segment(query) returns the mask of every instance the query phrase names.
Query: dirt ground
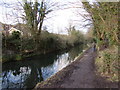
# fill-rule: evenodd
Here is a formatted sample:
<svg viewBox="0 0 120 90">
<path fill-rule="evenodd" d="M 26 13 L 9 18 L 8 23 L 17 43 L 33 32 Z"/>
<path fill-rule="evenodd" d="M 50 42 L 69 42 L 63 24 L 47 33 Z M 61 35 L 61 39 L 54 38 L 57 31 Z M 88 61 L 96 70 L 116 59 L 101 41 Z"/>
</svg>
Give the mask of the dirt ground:
<svg viewBox="0 0 120 90">
<path fill-rule="evenodd" d="M 94 49 L 93 48 L 89 48 L 88 50 L 84 52 L 85 53 L 76 59 L 78 60 L 76 60 L 72 63 L 63 69 L 47 80 L 37 84 L 35 88 L 35 89 L 46 88 L 118 88 L 118 83 L 116 82 L 111 82 L 106 80 L 106 77 L 102 77 L 97 74 L 95 66 L 95 59 L 97 56 L 97 52 L 92 50 Z"/>
</svg>

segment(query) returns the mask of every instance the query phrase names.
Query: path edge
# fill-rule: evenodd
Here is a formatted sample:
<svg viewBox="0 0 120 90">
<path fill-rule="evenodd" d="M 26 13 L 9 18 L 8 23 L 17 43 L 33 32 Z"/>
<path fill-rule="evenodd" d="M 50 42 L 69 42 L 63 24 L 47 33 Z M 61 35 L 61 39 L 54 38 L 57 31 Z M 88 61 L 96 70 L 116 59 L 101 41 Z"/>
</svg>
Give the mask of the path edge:
<svg viewBox="0 0 120 90">
<path fill-rule="evenodd" d="M 65 78 L 67 74 L 68 77 L 69 75 L 68 74 L 72 73 L 72 72 L 75 67 L 75 65 L 74 64 L 78 62 L 80 59 L 81 61 L 81 57 L 82 59 L 86 53 L 93 47 L 91 46 L 87 48 L 86 47 L 85 51 L 78 55 L 74 60 L 74 61 L 67 66 L 63 68 L 63 69 L 59 71 L 55 74 L 49 78 L 45 81 L 44 81 L 37 83 L 33 90 L 36 90 L 42 88 L 59 88 L 59 86 L 57 85 L 56 87 L 55 84 L 58 84 L 62 83 L 63 78 Z"/>
</svg>

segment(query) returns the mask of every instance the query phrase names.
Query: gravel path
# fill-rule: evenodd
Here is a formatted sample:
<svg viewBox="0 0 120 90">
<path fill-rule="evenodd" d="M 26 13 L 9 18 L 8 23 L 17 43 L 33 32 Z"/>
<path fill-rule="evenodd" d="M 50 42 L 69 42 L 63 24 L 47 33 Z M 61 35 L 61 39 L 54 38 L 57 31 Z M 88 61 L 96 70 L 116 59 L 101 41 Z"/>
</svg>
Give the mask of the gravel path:
<svg viewBox="0 0 120 90">
<path fill-rule="evenodd" d="M 95 65 L 95 59 L 97 55 L 97 52 L 95 52 L 94 53 L 93 48 L 88 49 L 81 57 L 79 57 L 76 61 L 72 63 L 62 70 L 46 81 L 38 84 L 36 85 L 35 89 L 44 88 L 118 88 L 118 83 L 114 83 L 106 80 L 107 79 L 102 77 L 98 75 L 97 76 Z"/>
</svg>

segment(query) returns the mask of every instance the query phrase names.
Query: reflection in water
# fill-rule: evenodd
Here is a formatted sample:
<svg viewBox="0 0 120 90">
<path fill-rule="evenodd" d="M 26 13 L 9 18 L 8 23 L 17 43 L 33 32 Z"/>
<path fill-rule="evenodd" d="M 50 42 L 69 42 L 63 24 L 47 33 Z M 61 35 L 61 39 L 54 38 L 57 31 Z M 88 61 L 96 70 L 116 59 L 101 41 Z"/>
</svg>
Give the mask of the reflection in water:
<svg viewBox="0 0 120 90">
<path fill-rule="evenodd" d="M 45 67 L 40 68 L 42 69 L 42 75 L 44 79 L 45 80 L 53 75 L 60 70 L 66 66 L 70 63 L 68 59 L 67 61 L 68 57 L 68 53 L 66 53 L 62 55 L 56 60 L 58 61 L 54 61 L 54 63 L 52 65 Z"/>
<path fill-rule="evenodd" d="M 8 88 L 6 87 L 11 88 L 15 88 L 15 87 L 19 88 L 23 88 L 24 87 L 24 83 L 26 80 L 28 76 L 29 78 L 30 72 L 31 74 L 31 69 L 28 67 L 20 67 L 20 70 L 18 71 L 14 71 L 16 70 L 12 71 L 10 70 L 6 72 L 4 72 L 6 71 L 2 72 L 3 79 L 3 83 L 1 84 L 3 84 L 3 88 Z"/>
<path fill-rule="evenodd" d="M 65 67 L 73 61 L 76 56 L 78 56 L 78 54 L 82 52 L 83 48 L 82 44 L 81 46 L 73 48 L 70 51 L 66 52 L 57 52 L 49 54 L 43 55 L 34 56 L 30 58 L 26 58 L 29 60 L 20 61 L 16 62 L 12 62 L 3 64 L 2 80 L 2 84 L 3 88 L 32 88 L 39 82 L 47 79 L 63 68 Z"/>
</svg>

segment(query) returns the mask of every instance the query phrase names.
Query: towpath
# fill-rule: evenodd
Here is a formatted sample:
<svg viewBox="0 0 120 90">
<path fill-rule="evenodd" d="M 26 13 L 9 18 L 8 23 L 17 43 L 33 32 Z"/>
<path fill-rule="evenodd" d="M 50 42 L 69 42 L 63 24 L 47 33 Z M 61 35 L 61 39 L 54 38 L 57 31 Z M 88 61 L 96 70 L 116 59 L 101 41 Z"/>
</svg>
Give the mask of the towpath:
<svg viewBox="0 0 120 90">
<path fill-rule="evenodd" d="M 60 71 L 52 77 L 46 81 L 38 84 L 36 85 L 35 89 L 44 88 L 116 88 L 118 87 L 117 83 L 113 83 L 106 80 L 106 78 L 104 78 L 98 75 L 96 71 L 95 63 L 95 59 L 97 56 L 97 52 L 92 50 L 94 49 L 93 48 L 89 48 L 82 56 L 78 57 L 78 59 L 72 63 L 62 70 Z"/>
</svg>

